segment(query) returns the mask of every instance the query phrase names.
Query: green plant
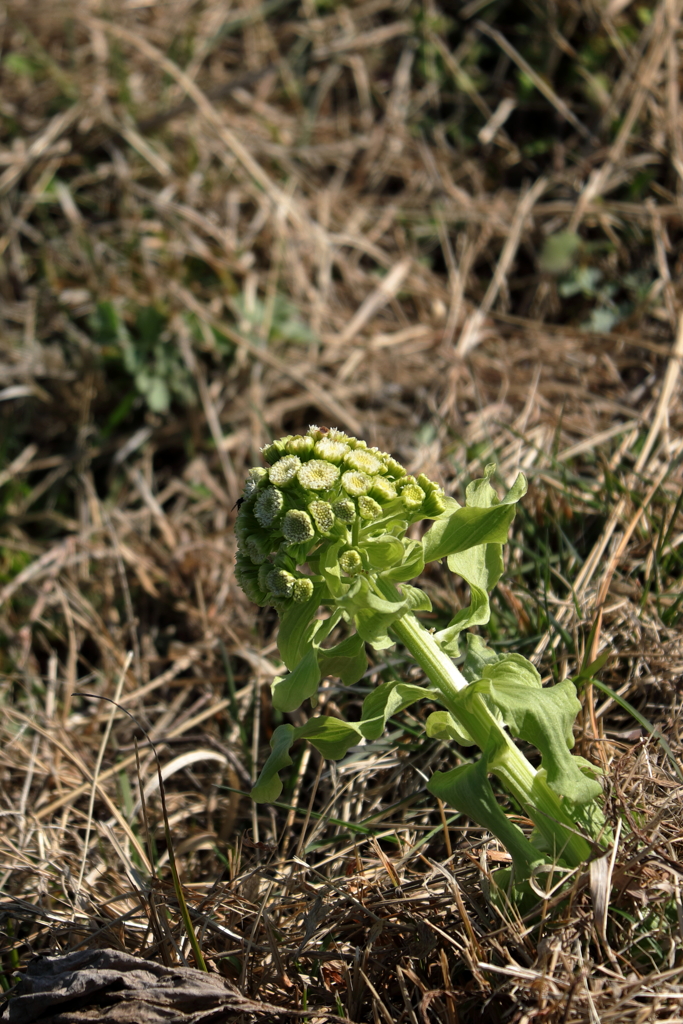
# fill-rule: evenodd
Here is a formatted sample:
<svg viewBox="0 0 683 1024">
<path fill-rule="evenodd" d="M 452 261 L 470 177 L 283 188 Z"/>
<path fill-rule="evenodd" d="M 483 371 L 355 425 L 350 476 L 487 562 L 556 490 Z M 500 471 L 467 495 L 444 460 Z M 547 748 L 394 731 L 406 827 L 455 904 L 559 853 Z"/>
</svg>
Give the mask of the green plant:
<svg viewBox="0 0 683 1024">
<path fill-rule="evenodd" d="M 136 390 L 141 395 L 152 412 L 167 413 L 174 397 L 184 405 L 191 405 L 195 399 L 191 378 L 183 362 L 181 353 L 167 326 L 167 318 L 153 306 L 140 307 L 136 310 L 133 334 L 129 329 L 121 313 L 112 302 L 103 302 L 98 304 L 96 312 L 91 319 L 91 329 L 95 340 L 104 346 L 115 345 L 116 355 L 122 360 L 124 368 L 133 379 Z M 123 405 L 126 412 L 128 403 Z"/>
<path fill-rule="evenodd" d="M 350 687 L 367 671 L 366 643 L 381 650 L 400 640 L 428 676 L 425 687 L 396 680 L 380 684 L 363 702 L 361 721 L 354 723 L 323 715 L 311 717 L 304 725 L 281 724 L 273 733 L 270 755 L 251 794 L 256 801 L 277 801 L 282 788 L 279 772 L 291 764 L 290 749 L 296 739 L 307 739 L 326 757 L 339 760 L 354 744 L 379 738 L 391 716 L 424 697 L 442 706 L 425 720 L 427 735 L 481 749 L 480 759 L 431 776 L 429 791 L 499 837 L 512 856 L 512 871 L 498 872 L 498 884 L 514 880 L 517 894 L 529 896 L 534 874 L 575 867 L 590 856 L 595 842 L 605 838 L 605 822 L 597 800 L 602 791 L 593 766 L 569 752 L 573 744 L 572 726 L 580 706 L 572 680 L 544 688 L 536 668 L 519 654 L 497 654 L 477 635 L 468 632 L 462 669 L 455 666 L 464 629 L 490 621 L 489 592 L 503 573 L 502 546 L 527 483 L 521 474 L 502 500 L 490 484 L 494 466 L 468 486 L 463 508 L 425 476 L 412 477 L 393 457 L 339 431 L 311 427 L 306 435 L 284 437 L 262 450 L 269 467 L 250 470 L 237 520 L 237 578 L 247 595 L 260 606 L 273 605 L 280 616 L 279 650 L 289 672 L 272 683 L 273 704 L 279 712 L 294 712 L 308 698 L 314 707 L 321 677 L 334 674 Z M 408 583 L 422 573 L 425 563 L 446 558 L 450 569 L 470 584 L 471 600 L 440 633 L 429 632 L 415 615 L 432 608 L 426 593 Z M 535 828 L 530 839 L 506 816 L 495 797 L 488 775 L 493 773 L 533 821 Z M 535 769 L 513 741 L 513 737 L 532 743 L 541 753 L 541 768 Z M 421 520 L 434 521 L 421 541 L 407 536 L 409 526 Z M 348 634 L 328 646 L 338 625 Z"/>
<path fill-rule="evenodd" d="M 585 261 L 606 246 L 602 243 L 586 243 L 574 232 L 562 231 L 546 238 L 538 260 L 539 269 L 558 278 L 558 291 L 561 298 L 573 298 L 579 296 L 593 303 L 587 319 L 579 325 L 583 331 L 607 332 L 647 302 L 653 282 L 652 274 L 643 269 L 621 275 L 617 281 L 606 280 L 603 270 Z"/>
<path fill-rule="evenodd" d="M 287 341 L 304 344 L 313 343 L 317 338 L 300 316 L 295 306 L 282 293 L 276 293 L 271 303 L 265 302 L 256 296 L 249 302 L 246 295 L 242 293 L 234 297 L 230 303 L 245 333 L 252 335 L 256 341 L 263 341 L 266 334 L 268 341 Z"/>
</svg>

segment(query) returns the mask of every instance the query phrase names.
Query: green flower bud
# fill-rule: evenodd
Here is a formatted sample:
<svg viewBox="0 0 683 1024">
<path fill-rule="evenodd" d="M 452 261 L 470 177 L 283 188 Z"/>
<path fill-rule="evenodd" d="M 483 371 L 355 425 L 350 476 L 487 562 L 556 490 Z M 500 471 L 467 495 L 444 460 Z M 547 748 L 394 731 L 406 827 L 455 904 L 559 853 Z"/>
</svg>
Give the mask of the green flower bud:
<svg viewBox="0 0 683 1024">
<path fill-rule="evenodd" d="M 405 468 L 396 460 L 392 457 L 388 456 L 385 463 L 386 468 L 388 473 L 394 477 L 403 477 L 407 474 Z"/>
<path fill-rule="evenodd" d="M 361 496 L 358 500 L 358 507 L 360 518 L 367 520 L 373 520 L 382 516 L 383 510 L 381 505 L 371 497 L 367 496 Z"/>
<path fill-rule="evenodd" d="M 250 469 L 245 482 L 243 496 L 246 501 L 256 490 L 260 482 L 266 478 L 268 471 L 261 467 L 255 467 Z"/>
<path fill-rule="evenodd" d="M 315 454 L 320 458 L 331 463 L 336 464 L 341 463 L 349 452 L 349 448 L 347 444 L 340 440 L 325 436 L 320 439 L 315 445 Z"/>
<path fill-rule="evenodd" d="M 252 563 L 248 557 L 238 553 L 235 566 L 235 578 L 242 590 L 252 602 L 260 606 L 264 606 L 270 603 L 267 587 L 261 586 L 260 582 L 259 569 Z"/>
<path fill-rule="evenodd" d="M 297 472 L 301 466 L 301 460 L 295 455 L 290 454 L 281 458 L 275 463 L 271 467 L 268 472 L 269 480 L 274 486 L 283 487 L 295 480 Z"/>
<path fill-rule="evenodd" d="M 342 571 L 348 575 L 356 575 L 362 570 L 362 559 L 360 553 L 355 549 L 349 549 L 341 554 L 339 558 L 339 565 Z"/>
<path fill-rule="evenodd" d="M 401 500 L 408 511 L 417 511 L 422 505 L 425 498 L 425 493 L 416 482 L 404 487 L 400 494 Z"/>
<path fill-rule="evenodd" d="M 287 445 L 293 436 L 289 435 L 264 446 L 261 450 L 262 454 L 266 462 L 272 464 L 278 460 L 281 456 L 287 453 Z"/>
<path fill-rule="evenodd" d="M 440 490 L 439 485 L 432 481 L 424 474 L 420 474 L 417 478 L 416 483 L 422 488 L 426 495 L 428 495 L 436 490 Z"/>
<path fill-rule="evenodd" d="M 406 487 L 417 482 L 415 477 L 411 475 L 404 474 L 403 477 L 396 482 L 396 487 L 399 494 Z"/>
<path fill-rule="evenodd" d="M 312 518 L 319 533 L 323 534 L 327 534 L 333 529 L 335 517 L 332 506 L 327 502 L 320 500 L 315 500 L 308 505 L 308 511 Z"/>
<path fill-rule="evenodd" d="M 314 459 L 301 466 L 297 474 L 299 482 L 306 490 L 323 491 L 331 489 L 337 481 L 339 476 L 339 468 L 331 463 L 318 459 Z"/>
<path fill-rule="evenodd" d="M 280 515 L 284 502 L 284 498 L 281 492 L 277 488 L 270 486 L 260 492 L 256 501 L 254 512 L 256 518 L 261 526 L 267 529 L 271 527 Z"/>
<path fill-rule="evenodd" d="M 383 461 L 375 454 L 370 451 L 357 448 L 346 456 L 345 463 L 352 470 L 371 476 L 381 472 L 384 468 Z"/>
<path fill-rule="evenodd" d="M 354 497 L 358 497 L 369 493 L 373 485 L 373 478 L 361 472 L 355 471 L 348 471 L 342 475 L 342 485 L 348 494 Z"/>
<path fill-rule="evenodd" d="M 337 441 L 341 441 L 345 443 L 355 442 L 356 439 L 348 436 L 345 432 L 338 428 L 333 427 L 328 429 L 327 436 L 330 440 Z"/>
<path fill-rule="evenodd" d="M 315 535 L 315 531 L 311 518 L 306 511 L 296 509 L 290 509 L 285 515 L 281 526 L 282 532 L 286 540 L 292 544 L 299 544 L 313 539 Z"/>
<path fill-rule="evenodd" d="M 427 517 L 434 518 L 442 514 L 446 509 L 445 495 L 440 488 L 437 488 L 427 495 L 423 504 L 423 512 Z"/>
<path fill-rule="evenodd" d="M 388 502 L 395 499 L 397 496 L 396 488 L 388 478 L 379 476 L 373 479 L 373 485 L 371 491 L 371 496 L 381 502 Z"/>
<path fill-rule="evenodd" d="M 299 578 L 293 567 L 292 557 L 299 561 L 312 556 L 314 569 L 332 539 L 344 535 L 346 528 L 363 526 L 362 537 L 371 533 L 387 514 L 413 521 L 422 518 L 436 518 L 446 508 L 443 490 L 423 474 L 416 480 L 391 456 L 340 430 L 311 426 L 305 435 L 289 435 L 271 443 L 262 450 L 269 469 L 255 468 L 249 472 L 235 526 L 238 548 L 235 576 L 252 599 L 261 605 L 286 600 L 307 601 L 316 588 L 308 577 Z M 363 541 L 358 549 L 347 549 L 338 561 L 346 576 L 356 576 L 364 566 Z M 290 571 L 275 566 L 271 558 L 281 552 Z M 309 555 L 315 544 L 321 551 Z"/>
<path fill-rule="evenodd" d="M 296 579 L 294 576 L 285 570 L 276 568 L 271 570 L 267 576 L 267 583 L 270 590 L 274 597 L 279 598 L 289 598 L 292 594 Z"/>
<path fill-rule="evenodd" d="M 258 541 L 254 535 L 249 535 L 244 542 L 244 547 L 252 563 L 256 565 L 260 565 L 267 560 L 268 550 L 264 550 L 264 545 Z"/>
<path fill-rule="evenodd" d="M 304 457 L 308 456 L 313 451 L 314 445 L 314 441 L 310 436 L 292 436 L 287 443 L 287 450 L 289 454 Z"/>
<path fill-rule="evenodd" d="M 258 580 L 260 588 L 267 592 L 269 589 L 268 577 L 273 568 L 271 561 L 266 561 L 259 567 Z"/>
<path fill-rule="evenodd" d="M 339 520 L 347 525 L 352 525 L 356 518 L 356 508 L 353 502 L 349 499 L 343 499 L 336 502 L 332 507 L 334 514 Z"/>
<path fill-rule="evenodd" d="M 295 580 L 292 592 L 292 600 L 297 603 L 304 603 L 310 599 L 313 595 L 314 590 L 314 586 L 311 580 L 307 577 L 302 577 Z"/>
</svg>

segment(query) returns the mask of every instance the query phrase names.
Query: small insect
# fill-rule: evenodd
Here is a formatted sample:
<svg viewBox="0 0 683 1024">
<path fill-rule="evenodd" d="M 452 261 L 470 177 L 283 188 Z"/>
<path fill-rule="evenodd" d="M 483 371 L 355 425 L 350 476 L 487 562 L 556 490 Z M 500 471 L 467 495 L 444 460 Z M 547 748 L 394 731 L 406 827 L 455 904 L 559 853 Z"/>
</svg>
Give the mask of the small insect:
<svg viewBox="0 0 683 1024">
<path fill-rule="evenodd" d="M 234 511 L 236 508 L 239 512 L 239 510 L 246 499 L 243 497 L 239 497 L 235 503 L 231 511 Z"/>
</svg>

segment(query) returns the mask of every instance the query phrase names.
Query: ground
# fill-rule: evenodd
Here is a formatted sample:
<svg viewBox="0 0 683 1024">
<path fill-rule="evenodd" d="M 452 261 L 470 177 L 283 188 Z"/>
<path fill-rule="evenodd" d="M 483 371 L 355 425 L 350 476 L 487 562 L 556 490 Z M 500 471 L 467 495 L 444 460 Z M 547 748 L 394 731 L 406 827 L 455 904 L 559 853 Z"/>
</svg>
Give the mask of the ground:
<svg viewBox="0 0 683 1024">
<path fill-rule="evenodd" d="M 170 966 L 197 965 L 174 891 L 154 757 L 162 764 L 168 825 L 185 899 L 209 971 L 231 980 L 245 1001 L 223 1018 L 423 1022 L 635 1022 L 681 1020 L 683 913 L 681 902 L 681 634 L 683 262 L 683 132 L 680 107 L 680 0 L 432 3 L 428 0 L 246 0 L 243 6 L 217 0 L 7 0 L 0 13 L 0 673 L 0 980 L 6 993 L 35 954 L 110 948 Z M 346 429 L 440 482 L 455 497 L 493 461 L 500 491 L 523 469 L 531 485 L 513 526 L 486 636 L 495 647 L 531 657 L 548 683 L 570 677 L 604 651 L 606 660 L 593 685 L 582 685 L 575 749 L 603 769 L 605 810 L 617 838 L 609 858 L 544 903 L 542 924 L 503 911 L 490 897 L 489 877 L 508 855 L 484 832 L 428 795 L 427 774 L 465 755 L 424 736 L 427 701 L 392 719 L 383 738 L 335 764 L 300 746 L 280 803 L 256 807 L 248 795 L 278 723 L 267 684 L 280 671 L 275 613 L 252 606 L 233 579 L 235 504 L 264 443 L 312 423 Z M 357 691 L 326 679 L 321 696 L 326 714 L 358 717 L 359 695 L 384 678 L 421 678 L 399 647 L 377 654 Z M 444 625 L 468 599 L 463 582 L 434 566 L 420 581 L 434 603 L 429 625 Z"/>
</svg>

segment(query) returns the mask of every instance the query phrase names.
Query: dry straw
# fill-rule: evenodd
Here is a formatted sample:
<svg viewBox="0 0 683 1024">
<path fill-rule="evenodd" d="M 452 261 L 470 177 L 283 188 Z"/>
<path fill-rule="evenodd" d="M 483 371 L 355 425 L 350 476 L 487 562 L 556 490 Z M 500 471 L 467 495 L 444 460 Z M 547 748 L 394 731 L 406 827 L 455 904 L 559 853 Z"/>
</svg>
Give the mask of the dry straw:
<svg viewBox="0 0 683 1024">
<path fill-rule="evenodd" d="M 680 754 L 681 454 L 680 348 L 683 163 L 680 118 L 680 3 L 663 0 L 650 4 L 456 5 L 380 0 L 347 3 L 87 2 L 7 0 L 0 11 L 0 408 L 3 457 L 0 467 L 0 978 L 7 986 L 36 952 L 111 949 L 177 965 L 194 962 L 170 873 L 153 759 L 126 715 L 111 718 L 104 702 L 73 696 L 78 690 L 121 699 L 156 742 L 165 771 L 166 804 L 183 895 L 207 966 L 240 987 L 232 1016 L 244 1022 L 287 1012 L 308 1020 L 622 1022 L 677 1021 L 682 1013 L 681 788 L 667 755 L 622 705 L 629 702 Z M 335 768 L 312 754 L 297 763 L 285 805 L 253 812 L 242 798 L 268 748 L 273 721 L 265 684 L 280 672 L 272 617 L 255 613 L 234 583 L 232 525 L 245 472 L 271 437 L 304 431 L 312 420 L 359 434 L 462 499 L 461 484 L 495 459 L 503 484 L 522 469 L 533 483 L 495 602 L 496 643 L 522 638 L 544 675 L 558 679 L 605 650 L 604 691 L 586 692 L 577 740 L 581 753 L 603 766 L 608 815 L 622 831 L 606 862 L 575 872 L 570 896 L 547 896 L 543 929 L 489 903 L 487 881 L 507 856 L 487 834 L 436 805 L 423 780 L 448 759 L 439 744 L 418 744 L 406 713 L 381 740 Z M 424 584 L 444 620 L 467 601 L 465 588 L 434 569 Z M 320 694 L 323 713 L 354 712 L 348 694 L 330 678 Z M 406 669 L 399 651 L 372 665 L 367 686 Z M 552 264 L 554 239 L 569 231 L 580 235 L 567 264 Z M 146 790 L 150 853 L 136 805 Z"/>
</svg>

